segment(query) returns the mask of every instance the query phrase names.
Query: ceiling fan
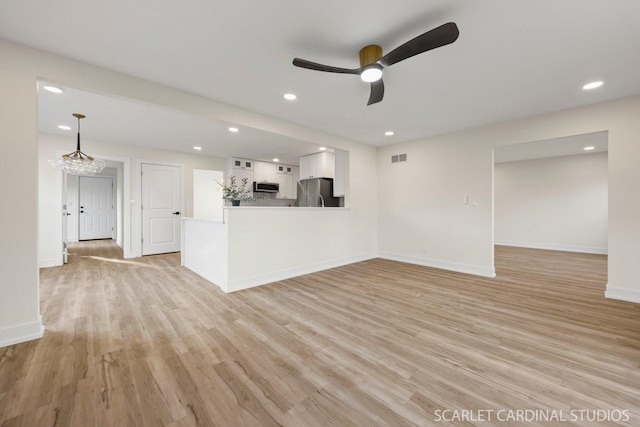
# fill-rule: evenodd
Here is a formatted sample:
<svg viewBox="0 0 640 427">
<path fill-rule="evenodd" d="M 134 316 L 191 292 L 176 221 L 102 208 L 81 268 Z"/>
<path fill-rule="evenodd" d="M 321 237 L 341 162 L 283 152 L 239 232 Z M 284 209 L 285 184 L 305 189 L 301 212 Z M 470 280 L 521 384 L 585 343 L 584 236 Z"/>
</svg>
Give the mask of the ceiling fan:
<svg viewBox="0 0 640 427">
<path fill-rule="evenodd" d="M 458 38 L 459 32 L 457 25 L 453 22 L 449 22 L 422 34 L 407 42 L 383 56 L 381 47 L 377 45 L 370 45 L 360 49 L 360 68 L 349 69 L 330 66 L 321 64 L 298 58 L 294 58 L 293 65 L 299 67 L 313 70 L 336 73 L 351 74 L 359 74 L 362 80 L 371 84 L 371 92 L 367 105 L 378 103 L 384 98 L 384 86 L 382 78 L 382 69 L 421 53 L 453 43 Z"/>
</svg>

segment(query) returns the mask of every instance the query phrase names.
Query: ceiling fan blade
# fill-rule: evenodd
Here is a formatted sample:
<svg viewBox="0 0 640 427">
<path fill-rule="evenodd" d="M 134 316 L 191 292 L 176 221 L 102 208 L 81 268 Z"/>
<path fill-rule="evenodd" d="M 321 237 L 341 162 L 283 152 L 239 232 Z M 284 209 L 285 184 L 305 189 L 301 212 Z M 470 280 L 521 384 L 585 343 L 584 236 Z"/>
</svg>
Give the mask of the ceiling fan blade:
<svg viewBox="0 0 640 427">
<path fill-rule="evenodd" d="M 384 94 L 384 84 L 382 78 L 376 81 L 371 83 L 371 90 L 370 97 L 368 101 L 367 106 L 380 102 L 383 98 Z"/>
<path fill-rule="evenodd" d="M 317 63 L 298 58 L 294 58 L 293 65 L 299 67 L 314 70 L 328 72 L 336 73 L 353 74 L 360 74 L 360 68 L 353 69 L 349 69 L 330 66 Z"/>
<path fill-rule="evenodd" d="M 457 26 L 454 22 L 449 22 L 420 35 L 398 47 L 382 57 L 378 62 L 384 67 L 386 67 L 421 53 L 452 43 L 459 37 L 459 31 Z"/>
</svg>

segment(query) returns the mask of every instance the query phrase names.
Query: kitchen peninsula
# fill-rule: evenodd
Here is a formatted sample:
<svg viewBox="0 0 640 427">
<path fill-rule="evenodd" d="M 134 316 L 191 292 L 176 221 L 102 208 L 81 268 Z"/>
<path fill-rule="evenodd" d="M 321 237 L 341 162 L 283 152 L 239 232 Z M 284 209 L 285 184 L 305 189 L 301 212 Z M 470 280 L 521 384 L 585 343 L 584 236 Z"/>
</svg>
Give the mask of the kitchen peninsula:
<svg viewBox="0 0 640 427">
<path fill-rule="evenodd" d="M 223 208 L 222 222 L 203 219 L 182 218 L 182 265 L 190 269 L 218 286 L 225 292 L 231 292 L 371 258 L 374 254 L 362 252 L 359 248 L 371 247 L 369 234 L 359 232 L 361 223 L 354 227 L 352 210 L 348 206 L 349 153 L 341 150 L 335 150 L 335 165 L 333 161 L 334 154 L 314 154 L 300 158 L 300 180 L 320 178 L 318 175 L 330 175 L 334 180 L 333 192 L 340 198 L 340 204 L 348 207 L 255 206 L 242 202 L 240 206 Z M 237 165 L 236 159 L 230 159 L 231 165 L 227 173 L 236 173 L 241 166 L 252 179 L 256 162 L 245 160 Z M 322 205 L 322 201 L 314 194 L 305 195 L 301 189 L 302 200 L 312 199 Z M 297 171 L 293 169 L 291 174 L 297 178 Z"/>
<path fill-rule="evenodd" d="M 182 265 L 215 284 L 225 292 L 232 292 L 371 258 L 374 254 L 364 253 L 353 257 L 354 249 L 363 243 L 357 239 L 369 239 L 369 237 L 354 235 L 353 227 L 349 219 L 352 213 L 350 208 L 284 207 L 224 207 L 224 223 L 198 219 L 182 218 Z"/>
</svg>

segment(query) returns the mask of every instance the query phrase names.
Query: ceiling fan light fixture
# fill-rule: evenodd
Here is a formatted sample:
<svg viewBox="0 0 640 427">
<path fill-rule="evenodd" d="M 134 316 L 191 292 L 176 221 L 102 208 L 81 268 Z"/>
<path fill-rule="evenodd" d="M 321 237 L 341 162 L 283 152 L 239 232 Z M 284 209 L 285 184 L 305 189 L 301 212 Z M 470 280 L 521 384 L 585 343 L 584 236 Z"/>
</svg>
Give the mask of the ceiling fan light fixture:
<svg viewBox="0 0 640 427">
<path fill-rule="evenodd" d="M 369 83 L 377 81 L 382 78 L 382 67 L 377 64 L 371 64 L 363 69 L 362 73 L 360 75 L 361 79 L 365 82 Z"/>
</svg>

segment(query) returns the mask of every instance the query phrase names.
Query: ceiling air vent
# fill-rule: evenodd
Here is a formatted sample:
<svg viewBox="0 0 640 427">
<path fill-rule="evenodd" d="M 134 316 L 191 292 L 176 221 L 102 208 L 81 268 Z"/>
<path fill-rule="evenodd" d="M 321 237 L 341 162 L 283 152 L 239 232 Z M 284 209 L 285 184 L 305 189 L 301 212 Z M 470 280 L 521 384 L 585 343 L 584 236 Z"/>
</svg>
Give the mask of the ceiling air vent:
<svg viewBox="0 0 640 427">
<path fill-rule="evenodd" d="M 399 156 L 397 155 L 392 155 L 391 158 L 391 162 L 393 163 L 397 163 L 399 160 Z"/>
</svg>

